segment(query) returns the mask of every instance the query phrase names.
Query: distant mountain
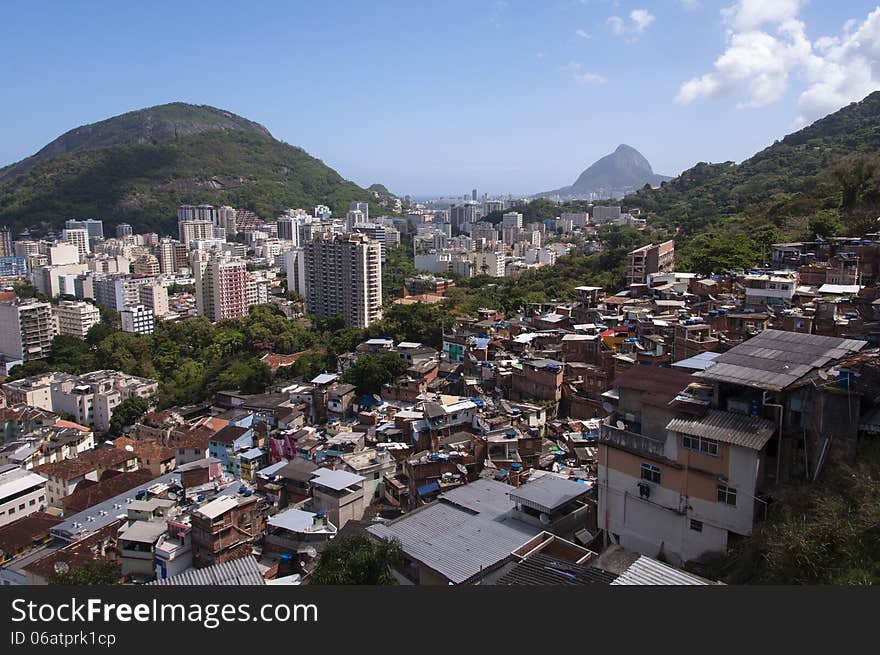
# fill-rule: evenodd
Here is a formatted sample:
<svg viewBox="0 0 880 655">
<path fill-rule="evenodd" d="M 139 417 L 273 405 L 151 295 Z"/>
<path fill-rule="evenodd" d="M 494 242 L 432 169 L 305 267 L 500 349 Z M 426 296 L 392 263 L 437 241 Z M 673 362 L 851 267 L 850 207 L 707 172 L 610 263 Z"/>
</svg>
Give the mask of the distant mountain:
<svg viewBox="0 0 880 655">
<path fill-rule="evenodd" d="M 588 198 L 592 194 L 597 194 L 601 197 L 622 197 L 627 193 L 642 188 L 645 184 L 656 185 L 671 178 L 667 176 L 655 174 L 649 161 L 635 149 L 623 143 L 612 153 L 601 158 L 584 171 L 572 185 L 551 191 L 538 194 L 534 197 L 558 196 L 562 198 Z"/>
<path fill-rule="evenodd" d="M 337 213 L 344 213 L 352 200 L 368 201 L 370 194 L 300 148 L 276 140 L 264 126 L 223 110 L 207 106 L 173 103 L 135 111 L 69 131 L 28 158 L 0 170 L 0 223 L 16 228 L 34 227 L 39 231 L 71 217 L 96 217 L 110 224 L 128 222 L 136 229 L 175 233 L 176 207 L 182 203 L 209 203 L 249 209 L 268 217 L 287 208 L 327 204 Z"/>
<path fill-rule="evenodd" d="M 366 190 L 377 193 L 379 196 L 391 198 L 396 198 L 395 194 L 391 193 L 383 184 L 376 183 L 369 186 Z"/>
</svg>

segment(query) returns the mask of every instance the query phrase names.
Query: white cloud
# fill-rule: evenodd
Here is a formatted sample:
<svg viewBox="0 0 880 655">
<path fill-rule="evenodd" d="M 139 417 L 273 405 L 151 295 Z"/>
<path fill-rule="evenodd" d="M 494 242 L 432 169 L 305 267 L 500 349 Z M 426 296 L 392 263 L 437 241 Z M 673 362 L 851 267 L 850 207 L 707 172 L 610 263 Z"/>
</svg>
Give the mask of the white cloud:
<svg viewBox="0 0 880 655">
<path fill-rule="evenodd" d="M 591 38 L 591 34 L 585 30 L 583 29 L 577 29 L 575 33 L 578 37 L 585 39 L 589 39 Z"/>
<path fill-rule="evenodd" d="M 616 35 L 622 35 L 625 30 L 625 23 L 623 19 L 618 16 L 610 16 L 607 21 L 608 24 Z"/>
<path fill-rule="evenodd" d="M 629 21 L 616 15 L 609 17 L 606 21 L 614 34 L 618 36 L 627 36 L 628 40 L 635 41 L 657 18 L 646 9 L 635 9 L 629 13 Z"/>
<path fill-rule="evenodd" d="M 637 33 L 641 33 L 657 18 L 646 9 L 635 9 L 630 14 L 630 18 L 634 24 L 634 28 Z"/>
<path fill-rule="evenodd" d="M 686 10 L 690 11 L 699 8 L 701 4 L 700 0 L 679 0 L 679 4 Z"/>
<path fill-rule="evenodd" d="M 574 62 L 570 62 L 566 68 L 576 82 L 581 85 L 600 84 L 604 84 L 608 81 L 606 78 L 594 72 L 584 71 L 581 64 Z"/>
<path fill-rule="evenodd" d="M 840 36 L 824 36 L 811 42 L 799 17 L 804 0 L 741 0 L 721 12 L 728 27 L 726 50 L 715 61 L 713 71 L 682 83 L 676 98 L 677 103 L 687 104 L 699 99 L 731 94 L 741 95 L 738 107 L 762 107 L 780 100 L 786 93 L 793 78 L 807 83 L 798 100 L 800 115 L 796 121 L 801 125 L 825 115 L 880 88 L 880 6 L 862 21 L 848 21 Z"/>
</svg>

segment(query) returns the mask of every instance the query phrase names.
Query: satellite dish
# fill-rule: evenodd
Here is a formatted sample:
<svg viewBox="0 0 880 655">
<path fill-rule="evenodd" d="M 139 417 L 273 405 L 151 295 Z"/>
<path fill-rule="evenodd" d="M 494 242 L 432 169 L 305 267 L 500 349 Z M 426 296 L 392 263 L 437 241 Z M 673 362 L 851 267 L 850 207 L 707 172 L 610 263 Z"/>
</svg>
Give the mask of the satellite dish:
<svg viewBox="0 0 880 655">
<path fill-rule="evenodd" d="M 304 554 L 308 555 L 308 557 L 313 559 L 317 556 L 317 552 L 315 548 L 313 547 L 309 547 L 305 549 Z"/>
<path fill-rule="evenodd" d="M 55 573 L 61 575 L 65 574 L 69 572 L 69 566 L 66 562 L 62 561 L 55 562 L 54 569 Z"/>
<path fill-rule="evenodd" d="M 823 380 L 828 380 L 828 373 L 824 370 L 820 369 L 818 372 L 819 377 Z"/>
<path fill-rule="evenodd" d="M 464 465 L 460 464 L 457 464 L 457 467 L 460 472 L 465 475 L 468 473 L 467 469 Z"/>
<path fill-rule="evenodd" d="M 611 413 L 613 410 L 613 406 L 610 402 L 606 401 L 602 402 L 602 407 L 605 412 Z"/>
<path fill-rule="evenodd" d="M 178 500 L 178 496 L 177 494 L 173 492 L 169 492 L 167 495 L 168 499 L 173 501 L 177 501 Z"/>
<path fill-rule="evenodd" d="M 625 430 L 626 428 L 626 426 L 624 422 L 620 420 L 619 419 L 616 423 L 616 427 L 621 430 Z"/>
<path fill-rule="evenodd" d="M 544 525 L 549 525 L 551 521 L 550 522 L 550 517 L 545 513 L 540 513 L 539 518 L 540 522 Z"/>
</svg>

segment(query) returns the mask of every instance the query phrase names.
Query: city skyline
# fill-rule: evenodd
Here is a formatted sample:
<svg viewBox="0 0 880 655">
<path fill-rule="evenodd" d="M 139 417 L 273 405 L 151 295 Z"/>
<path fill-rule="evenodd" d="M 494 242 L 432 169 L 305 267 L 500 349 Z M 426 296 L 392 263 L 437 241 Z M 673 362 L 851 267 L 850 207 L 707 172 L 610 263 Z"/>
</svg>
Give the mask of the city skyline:
<svg viewBox="0 0 880 655">
<path fill-rule="evenodd" d="M 9 34 L 0 48 L 8 93 L 19 100 L 0 109 L 0 117 L 9 128 L 0 150 L 3 165 L 19 161 L 70 129 L 139 108 L 177 100 L 220 107 L 264 124 L 277 138 L 303 148 L 362 186 L 380 182 L 396 193 L 416 196 L 465 195 L 475 186 L 481 193 L 526 195 L 571 183 L 583 169 L 624 142 L 642 151 L 658 173 L 676 175 L 699 161 L 741 161 L 797 128 L 862 97 L 877 87 L 879 8 L 872 2 L 822 3 L 798 0 L 754 1 L 557 1 L 536 7 L 512 0 L 423 7 L 395 1 L 368 8 L 352 2 L 293 8 L 279 4 L 250 9 L 221 4 L 212 15 L 185 7 L 165 12 L 159 3 L 148 10 L 97 4 L 86 7 L 53 4 L 50 19 L 38 4 L 7 9 Z M 188 38 L 195 25 L 205 39 Z"/>
</svg>

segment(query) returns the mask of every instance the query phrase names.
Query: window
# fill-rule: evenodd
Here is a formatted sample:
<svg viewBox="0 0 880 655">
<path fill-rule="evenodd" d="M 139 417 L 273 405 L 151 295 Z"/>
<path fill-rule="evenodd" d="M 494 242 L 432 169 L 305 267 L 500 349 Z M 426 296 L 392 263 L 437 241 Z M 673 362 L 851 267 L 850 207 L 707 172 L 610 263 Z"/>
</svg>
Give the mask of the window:
<svg viewBox="0 0 880 655">
<path fill-rule="evenodd" d="M 641 466 L 641 479 L 654 483 L 659 484 L 661 480 L 661 471 L 657 466 L 644 463 Z"/>
<path fill-rule="evenodd" d="M 691 519 L 690 524 L 690 529 L 697 532 L 702 532 L 703 526 L 703 522 L 695 519 Z"/>
<path fill-rule="evenodd" d="M 718 501 L 732 506 L 736 506 L 737 492 L 735 489 L 720 484 L 717 488 Z"/>
<path fill-rule="evenodd" d="M 682 447 L 689 450 L 713 456 L 718 456 L 719 448 L 719 442 L 715 440 L 694 436 L 684 435 L 682 438 Z"/>
</svg>

